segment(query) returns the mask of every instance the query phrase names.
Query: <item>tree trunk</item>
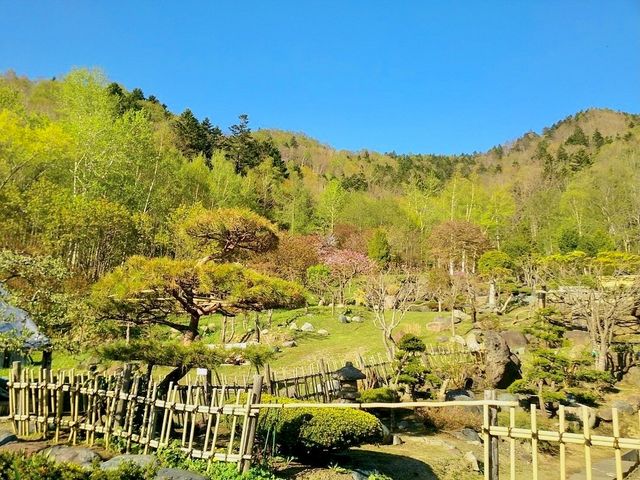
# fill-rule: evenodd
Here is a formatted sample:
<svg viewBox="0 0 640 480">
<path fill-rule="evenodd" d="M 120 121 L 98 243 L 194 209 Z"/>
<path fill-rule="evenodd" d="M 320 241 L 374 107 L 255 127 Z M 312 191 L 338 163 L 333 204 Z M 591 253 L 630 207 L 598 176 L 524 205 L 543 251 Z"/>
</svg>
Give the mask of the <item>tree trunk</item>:
<svg viewBox="0 0 640 480">
<path fill-rule="evenodd" d="M 601 371 L 606 371 L 607 364 L 608 346 L 605 342 L 601 342 L 598 349 L 597 354 L 595 361 L 595 366 L 596 370 Z"/>
<path fill-rule="evenodd" d="M 492 310 L 494 310 L 496 306 L 496 287 L 495 280 L 492 279 L 489 283 L 488 305 Z"/>
<path fill-rule="evenodd" d="M 187 375 L 190 369 L 183 365 L 175 368 L 158 384 L 157 390 L 160 395 L 165 395 L 168 391 L 169 386 L 171 383 L 175 384 L 185 376 Z"/>
<path fill-rule="evenodd" d="M 192 343 L 198 336 L 198 328 L 200 319 L 200 315 L 193 313 L 195 314 L 191 314 L 190 321 L 188 328 L 183 335 L 183 343 L 188 344 Z"/>
</svg>

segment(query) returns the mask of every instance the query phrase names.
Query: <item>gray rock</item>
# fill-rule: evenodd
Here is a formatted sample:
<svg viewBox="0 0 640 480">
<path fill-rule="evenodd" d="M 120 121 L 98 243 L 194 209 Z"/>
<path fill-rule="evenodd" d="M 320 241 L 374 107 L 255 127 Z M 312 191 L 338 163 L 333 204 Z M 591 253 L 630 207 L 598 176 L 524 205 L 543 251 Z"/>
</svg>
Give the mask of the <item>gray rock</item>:
<svg viewBox="0 0 640 480">
<path fill-rule="evenodd" d="M 343 314 L 338 317 L 340 323 L 344 324 L 349 323 L 349 318 L 345 315 Z"/>
<path fill-rule="evenodd" d="M 506 341 L 507 345 L 512 352 L 519 351 L 524 351 L 529 342 L 523 333 L 518 331 L 504 331 L 499 334 Z"/>
<path fill-rule="evenodd" d="M 607 407 L 602 407 L 597 410 L 597 417 L 601 420 L 605 422 L 611 422 L 613 418 L 611 409 Z"/>
<path fill-rule="evenodd" d="M 409 424 L 408 422 L 403 420 L 404 421 L 400 421 L 397 425 L 397 428 L 402 431 L 406 430 L 409 428 Z"/>
<path fill-rule="evenodd" d="M 376 473 L 374 470 L 359 469 L 357 470 L 353 470 L 351 473 L 353 480 L 368 480 L 370 476 Z"/>
<path fill-rule="evenodd" d="M 289 325 L 289 329 L 292 330 L 296 331 L 300 329 L 299 328 L 298 325 L 294 322 L 293 322 Z"/>
<path fill-rule="evenodd" d="M 469 451 L 465 453 L 463 458 L 473 471 L 479 472 L 480 470 L 479 462 L 476 456 L 470 451 Z"/>
<path fill-rule="evenodd" d="M 282 345 L 283 347 L 290 348 L 298 346 L 296 345 L 298 344 L 294 341 L 296 340 L 291 340 L 287 341 L 284 341 Z"/>
<path fill-rule="evenodd" d="M 0 431 L 0 446 L 19 441 L 18 440 L 16 436 L 16 435 L 11 432 L 7 431 Z"/>
<path fill-rule="evenodd" d="M 474 400 L 474 395 L 471 391 L 460 389 L 456 389 L 454 390 L 450 390 L 445 393 L 445 401 L 469 401 Z"/>
<path fill-rule="evenodd" d="M 637 410 L 629 403 L 623 400 L 617 400 L 613 402 L 612 402 L 611 406 L 618 409 L 619 413 L 627 415 L 631 415 L 635 413 Z"/>
<path fill-rule="evenodd" d="M 520 378 L 518 358 L 512 354 L 505 340 L 496 331 L 487 331 L 484 335 L 485 359 L 485 366 L 484 379 L 486 387 L 491 388 L 505 388 L 515 381 L 516 379 Z"/>
<path fill-rule="evenodd" d="M 476 334 L 473 332 L 469 332 L 465 337 L 465 342 L 466 344 L 468 349 L 472 352 L 477 352 L 481 350 L 481 346 L 477 339 Z"/>
<path fill-rule="evenodd" d="M 85 467 L 91 467 L 94 461 L 100 461 L 101 459 L 98 454 L 88 448 L 75 446 L 56 445 L 44 451 L 45 455 L 57 462 L 71 463 Z"/>
<path fill-rule="evenodd" d="M 569 418 L 570 421 L 576 421 L 581 427 L 583 422 L 583 413 L 582 406 L 578 405 L 579 406 L 565 406 L 565 413 Z M 590 428 L 595 428 L 597 424 L 598 417 L 596 412 L 593 408 L 588 408 L 588 420 Z"/>
<path fill-rule="evenodd" d="M 470 428 L 464 428 L 460 430 L 459 434 L 459 438 L 460 438 L 468 442 L 480 443 L 481 442 L 481 438 L 478 433 L 474 430 Z"/>
<path fill-rule="evenodd" d="M 390 429 L 383 423 L 381 423 L 382 437 L 382 444 L 388 445 L 393 443 L 393 436 L 391 433 Z"/>
<path fill-rule="evenodd" d="M 206 480 L 206 477 L 196 473 L 190 471 L 174 468 L 163 468 L 159 469 L 155 478 L 157 480 Z"/>
<path fill-rule="evenodd" d="M 356 316 L 358 315 L 351 317 L 351 322 L 358 323 L 363 323 L 364 321 L 364 319 L 360 316 Z"/>
<path fill-rule="evenodd" d="M 304 323 L 300 329 L 301 331 L 306 332 L 311 332 L 315 331 L 315 329 L 311 323 L 307 322 L 305 323 Z"/>
<path fill-rule="evenodd" d="M 392 441 L 392 445 L 400 445 L 406 442 L 398 435 L 393 435 Z"/>
<path fill-rule="evenodd" d="M 104 470 L 112 470 L 116 469 L 121 465 L 125 463 L 132 463 L 138 466 L 145 467 L 150 465 L 157 464 L 157 460 L 155 456 L 151 455 L 122 454 L 114 457 L 106 461 L 101 464 L 100 468 Z"/>
<path fill-rule="evenodd" d="M 325 329 L 319 329 L 317 332 L 318 335 L 324 336 L 328 336 L 329 334 L 329 332 Z"/>
</svg>

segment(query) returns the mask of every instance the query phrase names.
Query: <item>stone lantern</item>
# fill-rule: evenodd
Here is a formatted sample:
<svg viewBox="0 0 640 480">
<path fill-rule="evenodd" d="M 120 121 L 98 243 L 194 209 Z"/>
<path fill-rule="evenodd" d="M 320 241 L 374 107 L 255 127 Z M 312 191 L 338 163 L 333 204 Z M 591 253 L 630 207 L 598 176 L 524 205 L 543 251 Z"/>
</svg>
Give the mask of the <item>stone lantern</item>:
<svg viewBox="0 0 640 480">
<path fill-rule="evenodd" d="M 360 393 L 358 391 L 357 381 L 366 378 L 366 375 L 361 371 L 353 366 L 353 362 L 346 362 L 345 366 L 336 371 L 332 376 L 340 383 L 340 388 L 338 392 L 338 397 L 340 402 L 355 402 L 360 397 Z"/>
</svg>

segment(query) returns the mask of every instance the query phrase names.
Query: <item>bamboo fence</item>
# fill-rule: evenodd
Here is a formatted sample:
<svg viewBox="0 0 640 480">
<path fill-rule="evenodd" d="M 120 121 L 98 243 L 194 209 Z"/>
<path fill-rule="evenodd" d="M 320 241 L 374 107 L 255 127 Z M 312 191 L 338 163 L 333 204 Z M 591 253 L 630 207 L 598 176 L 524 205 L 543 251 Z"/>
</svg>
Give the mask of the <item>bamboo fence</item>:
<svg viewBox="0 0 640 480">
<path fill-rule="evenodd" d="M 516 401 L 496 400 L 495 391 L 487 391 L 483 400 L 438 402 L 432 401 L 394 403 L 327 403 L 324 398 L 318 403 L 311 394 L 310 401 L 295 403 L 261 403 L 261 391 L 269 388 L 269 382 L 263 382 L 261 376 L 255 376 L 250 388 L 237 388 L 227 391 L 225 386 L 215 387 L 205 384 L 170 385 L 165 395 L 159 392 L 158 383 L 135 374 L 126 368 L 119 374 L 110 376 L 90 375 L 72 371 L 22 370 L 16 361 L 9 386 L 10 402 L 10 417 L 17 435 L 26 436 L 36 433 L 60 441 L 64 439 L 73 444 L 83 442 L 92 446 L 99 437 L 107 445 L 117 441 L 128 452 L 135 443 L 144 453 L 176 441 L 184 451 L 195 458 L 237 463 L 239 469 L 246 470 L 251 463 L 258 416 L 261 409 L 322 408 L 395 409 L 466 407 L 481 407 L 485 480 L 516 480 L 529 465 L 533 480 L 550 478 L 540 474 L 540 465 L 549 461 L 548 453 L 542 453 L 541 441 L 558 446 L 559 474 L 556 478 L 567 480 L 570 473 L 567 466 L 568 448 L 581 446 L 585 480 L 595 480 L 593 454 L 593 448 L 604 448 L 610 450 L 614 470 L 608 477 L 623 480 L 631 453 L 640 452 L 640 439 L 622 436 L 618 409 L 612 409 L 612 436 L 597 435 L 592 432 L 589 421 L 593 411 L 584 406 L 580 411 L 581 431 L 569 431 L 569 420 L 574 421 L 562 405 L 559 409 L 557 430 L 545 430 L 538 427 L 539 410 L 534 405 L 530 405 L 527 426 L 516 425 L 516 413 L 520 407 Z M 524 442 L 530 445 L 530 462 L 521 459 L 515 446 Z M 501 421 L 498 415 L 499 410 L 508 412 Z M 499 444 L 503 444 L 502 465 Z"/>
<path fill-rule="evenodd" d="M 160 392 L 158 383 L 139 375 L 132 375 L 128 368 L 118 375 L 105 376 L 77 373 L 72 370 L 54 372 L 49 370 L 22 370 L 18 361 L 13 366 L 9 387 L 9 411 L 14 430 L 19 435 L 25 437 L 35 434 L 61 441 L 63 437 L 71 444 L 83 442 L 91 447 L 100 436 L 106 446 L 118 441 L 128 453 L 134 443 L 146 452 L 178 441 L 181 449 L 194 458 L 236 463 L 241 470 L 247 470 L 251 461 L 258 411 L 253 405 L 259 403 L 262 389 L 262 376 L 255 376 L 251 390 L 236 389 L 230 394 L 225 387 L 209 389 L 206 385 L 190 384 L 185 386 L 170 384 L 166 392 Z"/>
</svg>

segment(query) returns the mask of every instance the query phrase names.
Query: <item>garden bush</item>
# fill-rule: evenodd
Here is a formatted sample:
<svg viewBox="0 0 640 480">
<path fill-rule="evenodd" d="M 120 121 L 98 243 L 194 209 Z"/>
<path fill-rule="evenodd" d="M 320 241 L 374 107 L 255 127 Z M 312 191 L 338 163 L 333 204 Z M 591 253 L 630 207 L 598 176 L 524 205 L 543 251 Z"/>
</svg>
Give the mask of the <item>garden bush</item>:
<svg viewBox="0 0 640 480">
<path fill-rule="evenodd" d="M 471 428 L 476 430 L 480 430 L 482 426 L 482 418 L 481 414 L 474 411 L 472 407 L 432 407 L 428 408 L 421 408 L 417 409 L 416 413 L 423 421 L 426 427 L 439 431 L 450 431 L 459 430 L 463 428 Z"/>
<path fill-rule="evenodd" d="M 372 414 L 354 409 L 336 408 L 298 408 L 294 409 L 265 409 L 260 412 L 258 431 L 259 435 L 268 444 L 274 444 L 278 446 L 280 453 L 306 457 L 319 454 L 340 452 L 352 447 L 380 441 L 382 437 L 382 427 L 378 419 Z M 262 401 L 266 403 L 292 403 L 297 401 L 288 398 L 274 397 L 264 395 Z"/>
<path fill-rule="evenodd" d="M 132 463 L 126 463 L 113 470 L 101 470 L 97 464 L 88 470 L 76 465 L 65 463 L 58 463 L 42 454 L 36 454 L 28 456 L 23 453 L 0 452 L 0 480 L 151 480 L 156 478 L 158 466 L 141 467 Z M 161 449 L 157 453 L 160 467 L 177 468 L 199 473 L 212 480 L 278 480 L 272 473 L 261 467 L 255 467 L 244 473 L 238 473 L 236 464 L 227 462 L 213 462 L 208 466 L 205 460 L 192 459 L 175 444 Z"/>
<path fill-rule="evenodd" d="M 394 403 L 399 401 L 399 397 L 397 392 L 394 389 L 386 387 L 380 387 L 382 388 L 377 388 L 365 390 L 361 392 L 360 402 L 365 403 Z"/>
<path fill-rule="evenodd" d="M 155 478 L 156 472 L 154 468 L 138 466 L 132 463 L 126 463 L 113 470 L 105 471 L 96 466 L 91 469 L 84 469 L 79 466 L 66 463 L 58 463 L 42 454 L 36 454 L 28 456 L 23 453 L 0 452 L 0 480 L 150 480 Z"/>
</svg>

